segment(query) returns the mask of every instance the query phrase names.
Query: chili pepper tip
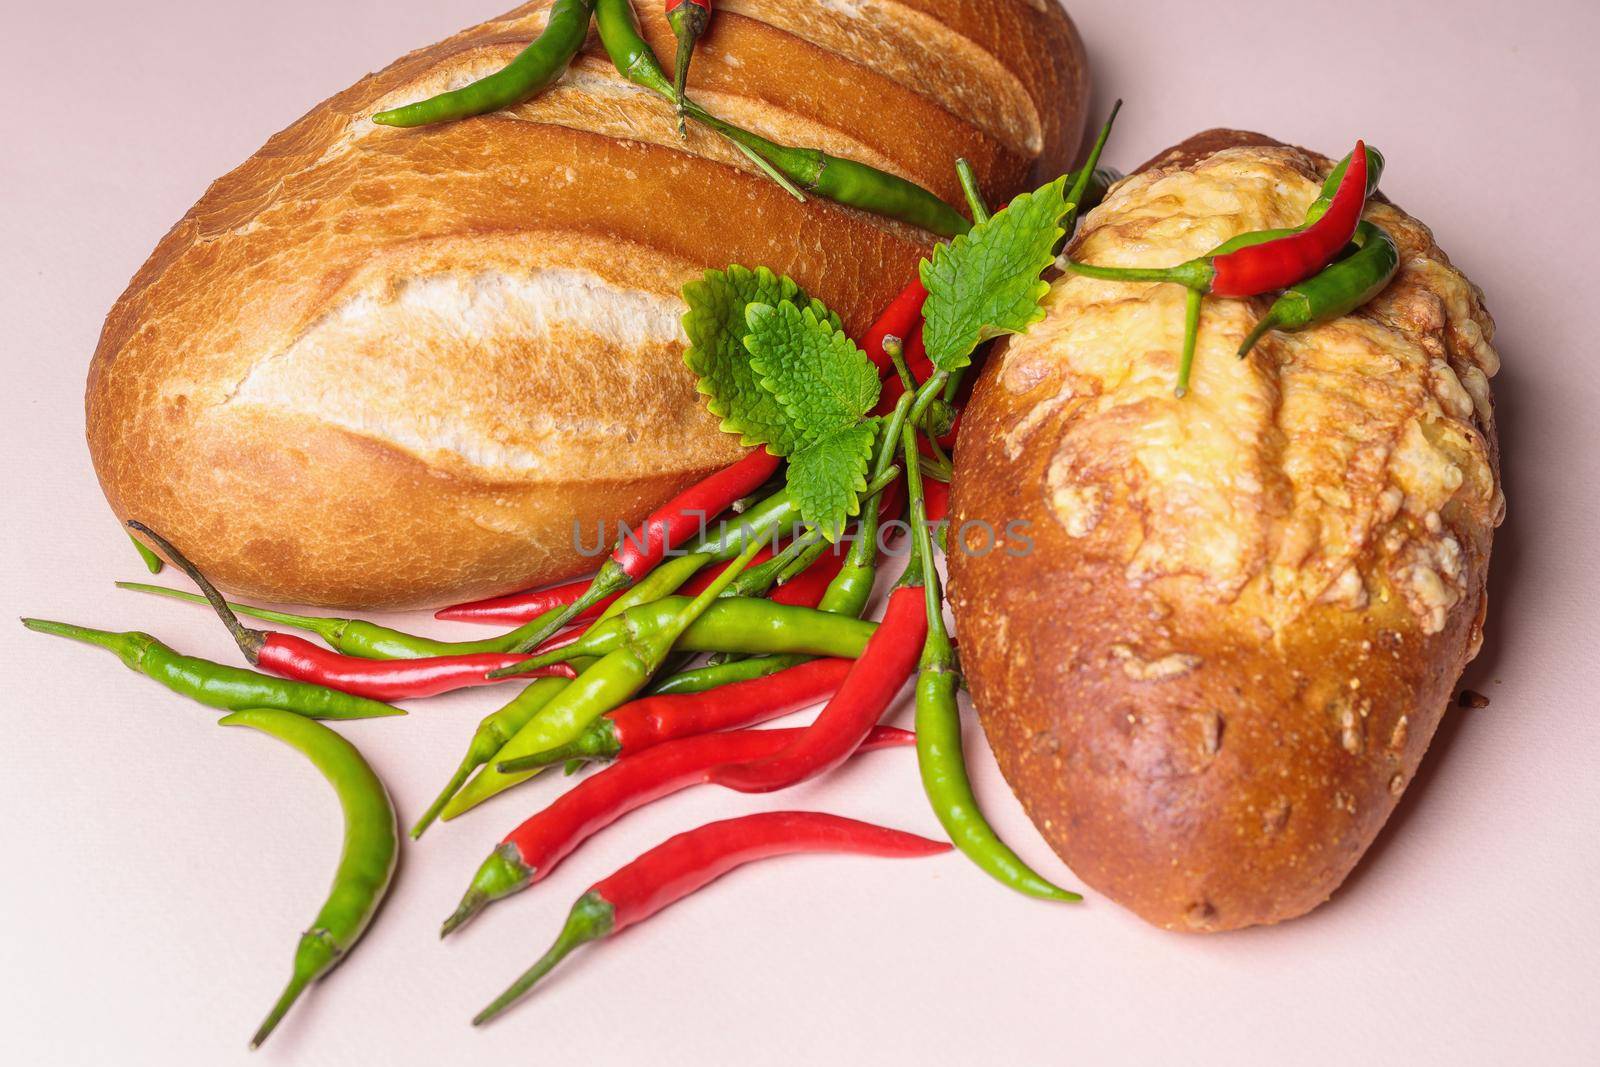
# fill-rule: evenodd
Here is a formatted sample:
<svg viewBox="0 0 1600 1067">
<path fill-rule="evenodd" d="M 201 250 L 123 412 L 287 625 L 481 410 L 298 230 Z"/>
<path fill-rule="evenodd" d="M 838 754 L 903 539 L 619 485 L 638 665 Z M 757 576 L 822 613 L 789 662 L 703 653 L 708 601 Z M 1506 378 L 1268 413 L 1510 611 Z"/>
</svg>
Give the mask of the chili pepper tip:
<svg viewBox="0 0 1600 1067">
<path fill-rule="evenodd" d="M 615 922 L 615 907 L 591 889 L 575 903 L 559 936 L 549 950 L 504 992 L 473 1018 L 472 1025 L 479 1026 L 499 1015 L 521 998 L 541 979 L 575 949 L 583 944 L 607 936 Z"/>
<path fill-rule="evenodd" d="M 270 1035 L 311 981 L 311 975 L 297 973 L 291 979 L 278 1000 L 251 1039 L 250 1046 L 253 1049 L 259 1048 Z"/>
<path fill-rule="evenodd" d="M 456 910 L 441 924 L 439 937 L 443 939 L 481 913 L 490 901 L 487 894 L 474 888 L 468 890 Z"/>
</svg>

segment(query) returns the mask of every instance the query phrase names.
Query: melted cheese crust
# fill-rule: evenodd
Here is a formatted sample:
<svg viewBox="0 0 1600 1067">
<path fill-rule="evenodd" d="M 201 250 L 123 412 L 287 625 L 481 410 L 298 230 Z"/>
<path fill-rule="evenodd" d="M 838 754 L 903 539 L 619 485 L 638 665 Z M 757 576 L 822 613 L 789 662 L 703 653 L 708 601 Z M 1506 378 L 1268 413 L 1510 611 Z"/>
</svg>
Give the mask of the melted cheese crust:
<svg viewBox="0 0 1600 1067">
<path fill-rule="evenodd" d="M 1450 611 L 1467 593 L 1462 540 L 1486 537 L 1505 509 L 1492 453 L 1493 417 L 1487 382 L 1500 365 L 1480 292 L 1451 266 L 1426 227 L 1387 203 L 1373 203 L 1366 216 L 1397 239 L 1403 265 L 1389 288 L 1357 313 L 1299 333 L 1271 333 L 1241 362 L 1234 352 L 1269 301 L 1206 300 L 1190 395 L 1173 396 L 1183 330 L 1183 291 L 1176 285 L 1106 282 L 1065 274 L 1051 287 L 1045 321 L 1006 347 L 1000 382 L 1013 394 L 1033 394 L 1032 411 L 1003 440 L 1010 459 L 1037 448 L 1050 450 L 1047 487 L 1052 513 L 1086 553 L 1116 558 L 1129 584 L 1159 589 L 1169 583 L 1224 608 L 1227 623 L 1258 639 L 1277 635 L 1319 602 L 1357 611 L 1404 609 L 1427 635 L 1442 630 Z M 1322 178 L 1314 161 L 1295 149 L 1249 147 L 1222 151 L 1191 170 L 1151 170 L 1124 181 L 1090 217 L 1070 254 L 1077 260 L 1109 265 L 1166 266 L 1195 256 L 1244 231 L 1298 224 Z"/>
</svg>

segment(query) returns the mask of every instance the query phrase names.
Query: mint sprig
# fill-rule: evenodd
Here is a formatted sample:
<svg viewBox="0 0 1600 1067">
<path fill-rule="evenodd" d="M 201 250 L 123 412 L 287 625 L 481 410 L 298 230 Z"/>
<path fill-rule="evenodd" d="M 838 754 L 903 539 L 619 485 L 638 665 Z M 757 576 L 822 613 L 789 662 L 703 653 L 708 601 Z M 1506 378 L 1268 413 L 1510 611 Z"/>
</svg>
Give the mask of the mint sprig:
<svg viewBox="0 0 1600 1067">
<path fill-rule="evenodd" d="M 1050 288 L 1040 275 L 1055 260 L 1054 249 L 1064 233 L 1062 222 L 1068 208 L 1065 192 L 1066 175 L 1036 190 L 1016 197 L 1010 204 L 953 241 L 936 249 L 931 259 L 921 262 L 921 278 L 929 294 L 924 307 L 923 339 L 929 359 L 937 369 L 950 373 L 968 366 L 976 346 L 999 335 L 1021 333 L 1045 316 L 1040 303 Z"/>
<path fill-rule="evenodd" d="M 707 399 L 708 409 L 720 418 L 723 431 L 739 434 L 744 446 L 767 445 L 774 454 L 787 455 L 801 444 L 797 426 L 774 395 L 760 384 L 743 342 L 747 332 L 746 309 L 752 303 L 773 305 L 786 302 L 802 305 L 835 327 L 840 321 L 818 301 L 810 300 L 793 280 L 761 266 L 753 270 L 735 265 L 724 271 L 706 271 L 702 278 L 686 285 L 682 293 L 689 307 L 681 322 L 690 343 L 683 358 L 698 379 L 697 388 Z"/>
<path fill-rule="evenodd" d="M 877 432 L 877 420 L 868 416 L 881 391 L 876 369 L 844 332 L 839 318 L 820 302 L 806 296 L 792 280 L 765 269 L 733 266 L 724 271 L 710 271 L 683 290 L 689 308 L 682 321 L 690 343 L 684 359 L 698 377 L 698 388 L 725 431 L 738 433 L 745 445 L 762 445 L 788 460 L 787 483 L 803 520 L 830 541 L 838 541 L 849 518 L 860 512 L 859 495 L 867 488 L 866 471 Z"/>
</svg>

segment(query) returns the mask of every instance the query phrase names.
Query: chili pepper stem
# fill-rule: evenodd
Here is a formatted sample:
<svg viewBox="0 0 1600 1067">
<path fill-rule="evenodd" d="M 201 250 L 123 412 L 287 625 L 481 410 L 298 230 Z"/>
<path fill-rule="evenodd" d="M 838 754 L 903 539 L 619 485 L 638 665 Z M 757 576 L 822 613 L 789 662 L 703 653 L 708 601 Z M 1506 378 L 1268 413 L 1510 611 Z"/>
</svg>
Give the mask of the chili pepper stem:
<svg viewBox="0 0 1600 1067">
<path fill-rule="evenodd" d="M 990 212 L 982 196 L 975 173 L 969 161 L 964 158 L 957 158 L 956 167 L 963 193 L 967 200 L 974 224 L 986 223 L 990 217 Z"/>
<path fill-rule="evenodd" d="M 1099 133 L 1088 157 L 1075 178 L 1066 196 L 1068 211 L 1061 224 L 1070 237 L 1083 199 L 1091 181 L 1123 103 L 1120 98 L 1114 102 L 1106 121 Z"/>
<path fill-rule="evenodd" d="M 1185 313 L 1183 346 L 1174 394 L 1180 399 L 1187 395 L 1194 360 L 1204 295 L 1196 289 L 1188 289 L 1185 296 Z"/>
<path fill-rule="evenodd" d="M 313 980 L 313 976 L 306 973 L 295 973 L 267 1016 L 253 1036 L 250 1043 L 252 1049 L 258 1048 L 263 1044 L 300 996 Z"/>
<path fill-rule="evenodd" d="M 498 773 L 511 774 L 533 770 L 574 759 L 580 759 L 586 762 L 596 757 L 590 733 L 586 730 L 577 740 L 534 754 L 500 762 L 494 766 Z"/>
<path fill-rule="evenodd" d="M 315 633 L 331 646 L 337 647 L 340 635 L 348 621 L 344 619 L 301 615 L 230 602 L 229 607 L 235 614 Z M 153 584 L 136 582 L 115 582 L 116 588 L 193 603 L 210 604 L 203 595 Z"/>
<path fill-rule="evenodd" d="M 1069 259 L 1065 261 L 1066 268 L 1077 274 L 1101 280 L 1132 282 L 1172 283 L 1203 291 L 1209 288 L 1214 274 L 1213 268 L 1201 259 L 1170 267 L 1157 268 L 1119 267 L 1089 264 Z"/>
<path fill-rule="evenodd" d="M 234 639 L 240 650 L 252 665 L 258 662 L 265 639 L 263 632 L 243 626 L 227 601 L 216 588 L 194 564 L 167 539 L 140 521 L 128 520 L 126 525 L 148 537 L 177 566 L 195 583 Z"/>
<path fill-rule="evenodd" d="M 615 908 L 598 894 L 591 891 L 579 899 L 572 909 L 560 934 L 550 949 L 506 990 L 472 1020 L 474 1026 L 482 1025 L 499 1015 L 527 993 L 531 988 L 575 949 L 585 943 L 605 937 L 614 925 Z"/>
</svg>

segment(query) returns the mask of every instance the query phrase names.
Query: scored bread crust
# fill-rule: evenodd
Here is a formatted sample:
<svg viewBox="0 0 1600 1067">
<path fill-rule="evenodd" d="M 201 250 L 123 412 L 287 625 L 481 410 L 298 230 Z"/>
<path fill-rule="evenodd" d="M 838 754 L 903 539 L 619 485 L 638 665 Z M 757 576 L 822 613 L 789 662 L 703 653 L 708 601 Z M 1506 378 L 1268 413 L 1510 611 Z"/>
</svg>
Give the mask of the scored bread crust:
<svg viewBox="0 0 1600 1067">
<path fill-rule="evenodd" d="M 91 456 L 113 511 L 159 529 L 229 591 L 272 600 L 346 607 L 411 608 L 500 593 L 590 570 L 617 529 L 742 451 L 706 411 L 682 362 L 681 286 L 708 268 L 761 264 L 793 277 L 858 333 L 911 275 L 932 238 L 917 229 L 814 198 L 799 204 L 721 141 L 694 127 L 679 140 L 670 106 L 622 80 L 593 36 L 564 79 L 532 101 L 500 113 L 413 131 L 373 126 L 372 112 L 464 84 L 505 64 L 544 26 L 549 2 L 540 0 L 409 55 L 324 102 L 218 181 L 161 242 L 109 315 L 87 380 L 86 419 Z M 721 9 L 691 71 L 690 89 L 718 114 L 780 140 L 822 148 L 908 177 L 961 204 L 953 159 L 968 156 L 995 200 L 1068 167 L 1082 132 L 1088 86 L 1081 42 L 1058 5 L 1002 0 L 946 5 L 915 0 L 815 6 L 740 0 Z M 644 34 L 670 68 L 672 36 L 658 5 L 635 4 Z"/>
<path fill-rule="evenodd" d="M 1385 201 L 1366 212 L 1400 244 L 1401 270 L 1387 290 L 1355 314 L 1296 334 L 1270 333 L 1244 362 L 1233 353 L 1269 301 L 1206 300 L 1190 395 L 1172 396 L 1182 336 L 1183 294 L 1177 286 L 1106 282 L 1067 275 L 1052 284 L 1045 320 L 992 357 L 975 388 L 954 461 L 951 598 L 975 705 L 1004 775 L 1045 837 L 1081 879 L 1151 922 L 1174 930 L 1217 931 L 1294 918 L 1326 900 L 1362 856 L 1414 775 L 1464 666 L 1480 646 L 1492 530 L 1504 513 L 1489 379 L 1499 366 L 1481 293 L 1450 264 L 1425 226 Z M 1239 232 L 1298 223 L 1331 161 L 1255 134 L 1211 130 L 1160 156 L 1116 188 L 1086 220 L 1070 254 L 1089 263 L 1162 267 L 1201 254 Z M 989 529 L 1002 532 L 1000 548 L 983 554 Z"/>
</svg>

